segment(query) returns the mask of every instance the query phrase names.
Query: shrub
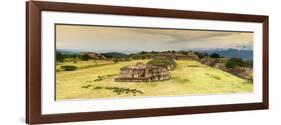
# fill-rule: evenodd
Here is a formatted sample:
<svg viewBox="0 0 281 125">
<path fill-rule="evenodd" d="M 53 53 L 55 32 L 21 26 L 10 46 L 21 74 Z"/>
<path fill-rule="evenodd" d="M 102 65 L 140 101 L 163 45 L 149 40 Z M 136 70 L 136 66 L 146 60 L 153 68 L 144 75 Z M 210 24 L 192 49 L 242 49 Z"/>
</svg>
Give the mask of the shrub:
<svg viewBox="0 0 281 125">
<path fill-rule="evenodd" d="M 247 64 L 240 58 L 230 58 L 225 65 L 226 68 L 233 68 L 238 66 L 241 67 L 247 66 Z"/>
<path fill-rule="evenodd" d="M 56 61 L 61 62 L 63 62 L 64 58 L 63 54 L 60 52 L 56 52 Z"/>
<path fill-rule="evenodd" d="M 220 55 L 216 53 L 214 53 L 209 56 L 212 58 L 220 58 Z"/>
<path fill-rule="evenodd" d="M 103 87 L 100 87 L 98 86 L 93 89 L 103 89 Z"/>
<path fill-rule="evenodd" d="M 131 59 L 129 58 L 125 58 L 125 61 L 131 61 Z"/>
<path fill-rule="evenodd" d="M 208 57 L 208 53 L 206 53 L 194 52 L 195 55 L 200 59 L 205 58 L 203 57 Z"/>
<path fill-rule="evenodd" d="M 115 63 L 118 63 L 120 61 L 116 58 L 114 58 L 111 60 Z"/>
<path fill-rule="evenodd" d="M 76 68 L 78 67 L 69 65 L 65 65 L 60 67 L 66 71 L 73 71 L 78 69 Z"/>
<path fill-rule="evenodd" d="M 247 61 L 245 62 L 247 67 L 251 67 L 252 69 L 253 65 L 253 61 L 251 60 L 249 61 Z"/>
<path fill-rule="evenodd" d="M 200 59 L 204 58 L 209 56 L 208 53 L 203 52 L 199 52 L 195 51 L 194 53 L 193 51 L 194 55 L 195 55 Z M 190 53 L 191 53 L 191 52 L 190 51 Z"/>
<path fill-rule="evenodd" d="M 86 85 L 84 86 L 80 87 L 82 88 L 88 88 L 92 86 L 93 85 Z"/>
<path fill-rule="evenodd" d="M 92 58 L 87 54 L 84 54 L 80 56 L 81 60 L 87 61 L 88 60 Z"/>
</svg>

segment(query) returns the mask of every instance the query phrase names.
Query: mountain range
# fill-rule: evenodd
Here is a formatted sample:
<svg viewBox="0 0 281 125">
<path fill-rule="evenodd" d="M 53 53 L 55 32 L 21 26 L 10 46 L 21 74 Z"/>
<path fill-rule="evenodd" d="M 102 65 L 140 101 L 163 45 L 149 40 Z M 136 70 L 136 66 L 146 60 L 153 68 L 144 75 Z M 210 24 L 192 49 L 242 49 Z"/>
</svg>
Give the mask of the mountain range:
<svg viewBox="0 0 281 125">
<path fill-rule="evenodd" d="M 205 50 L 195 49 L 191 51 L 197 51 L 202 52 L 210 54 L 208 55 L 215 53 L 219 54 L 221 56 L 229 58 L 237 57 L 238 58 L 242 58 L 244 60 L 253 60 L 253 50 L 241 49 L 213 49 Z M 104 53 L 99 53 L 102 55 L 106 57 L 117 57 L 115 58 L 125 57 L 129 55 L 121 52 L 106 52 Z M 67 55 L 74 54 L 79 54 L 83 51 L 75 50 L 67 50 L 59 49 L 61 50 L 57 50 L 57 51 Z"/>
<path fill-rule="evenodd" d="M 253 50 L 246 50 L 230 49 L 213 49 L 211 50 L 201 50 L 201 52 L 205 52 L 209 54 L 216 53 L 220 55 L 221 56 L 229 58 L 237 57 L 238 58 L 242 58 L 244 60 L 253 60 Z"/>
</svg>

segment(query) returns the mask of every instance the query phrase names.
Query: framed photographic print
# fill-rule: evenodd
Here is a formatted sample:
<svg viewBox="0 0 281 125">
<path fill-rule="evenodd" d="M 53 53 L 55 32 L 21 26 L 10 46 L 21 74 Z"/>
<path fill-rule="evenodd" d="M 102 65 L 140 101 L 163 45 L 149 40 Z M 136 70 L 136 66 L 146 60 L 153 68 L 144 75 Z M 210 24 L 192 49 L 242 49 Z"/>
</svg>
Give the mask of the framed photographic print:
<svg viewBox="0 0 281 125">
<path fill-rule="evenodd" d="M 26 122 L 31 124 L 78 121 L 110 119 L 159 116 L 217 112 L 268 109 L 268 16 L 191 11 L 160 9 L 80 4 L 30 1 L 26 5 L 27 54 L 26 65 L 27 72 L 26 79 Z"/>
</svg>

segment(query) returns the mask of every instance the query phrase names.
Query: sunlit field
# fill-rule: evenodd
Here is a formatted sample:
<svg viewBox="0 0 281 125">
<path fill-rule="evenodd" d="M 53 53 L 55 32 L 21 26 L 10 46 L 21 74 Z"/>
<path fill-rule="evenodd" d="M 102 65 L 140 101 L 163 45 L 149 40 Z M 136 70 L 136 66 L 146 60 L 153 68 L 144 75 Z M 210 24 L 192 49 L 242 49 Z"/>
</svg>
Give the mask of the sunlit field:
<svg viewBox="0 0 281 125">
<path fill-rule="evenodd" d="M 106 98 L 127 97 L 150 96 L 169 96 L 192 95 L 219 94 L 244 93 L 248 93 L 253 91 L 252 81 L 241 78 L 219 69 L 216 69 L 192 60 L 176 60 L 177 65 L 175 70 L 171 71 L 171 79 L 169 80 L 152 82 L 115 82 L 114 79 L 119 73 L 122 66 L 133 65 L 139 62 L 147 63 L 150 60 L 136 60 L 120 62 L 115 63 L 111 61 L 101 60 L 94 61 L 85 61 L 69 62 L 57 63 L 56 70 L 56 100 L 75 99 L 85 99 Z M 64 65 L 72 65 L 78 67 L 78 69 L 73 71 L 63 71 L 60 67 Z"/>
</svg>

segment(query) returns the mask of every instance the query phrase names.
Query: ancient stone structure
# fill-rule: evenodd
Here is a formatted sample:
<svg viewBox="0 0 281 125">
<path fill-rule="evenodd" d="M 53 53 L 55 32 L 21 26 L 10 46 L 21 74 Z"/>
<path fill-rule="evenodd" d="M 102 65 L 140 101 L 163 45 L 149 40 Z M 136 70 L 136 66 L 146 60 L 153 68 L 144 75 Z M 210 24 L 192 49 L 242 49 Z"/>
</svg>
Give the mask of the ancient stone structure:
<svg viewBox="0 0 281 125">
<path fill-rule="evenodd" d="M 120 73 L 118 77 L 114 79 L 116 80 L 114 81 L 121 82 L 147 82 L 154 81 L 167 80 L 171 77 L 169 72 L 166 68 L 154 66 L 146 64 L 141 63 L 137 63 L 136 65 L 131 66 L 127 66 L 120 69 Z"/>
</svg>

